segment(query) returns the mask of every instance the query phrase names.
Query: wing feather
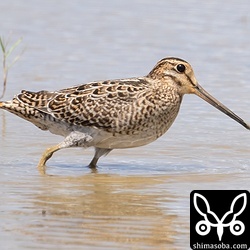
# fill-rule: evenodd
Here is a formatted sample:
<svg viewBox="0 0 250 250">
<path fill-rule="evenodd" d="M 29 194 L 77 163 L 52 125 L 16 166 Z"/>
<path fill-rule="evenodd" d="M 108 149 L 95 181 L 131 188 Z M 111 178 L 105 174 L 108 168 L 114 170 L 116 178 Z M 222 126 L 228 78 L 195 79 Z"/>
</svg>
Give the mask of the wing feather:
<svg viewBox="0 0 250 250">
<path fill-rule="evenodd" d="M 148 93 L 148 82 L 143 78 L 132 78 L 130 79 L 124 79 L 109 81 L 97 82 L 93 82 L 64 89 L 54 92 L 45 91 L 33 92 L 23 90 L 17 97 L 17 99 L 26 105 L 31 106 L 40 111 L 57 119 L 72 125 L 85 126 L 94 126 L 98 128 L 102 128 L 108 131 L 116 132 L 120 132 L 123 128 L 131 125 L 131 122 L 135 103 Z M 120 123 L 116 121 L 120 119 Z"/>
</svg>

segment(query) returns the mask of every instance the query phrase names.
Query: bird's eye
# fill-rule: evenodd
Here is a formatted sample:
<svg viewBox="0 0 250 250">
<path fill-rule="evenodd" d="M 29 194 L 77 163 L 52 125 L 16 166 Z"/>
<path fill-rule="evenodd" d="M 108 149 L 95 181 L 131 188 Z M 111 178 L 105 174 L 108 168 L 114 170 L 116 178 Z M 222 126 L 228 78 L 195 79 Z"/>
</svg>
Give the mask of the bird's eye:
<svg viewBox="0 0 250 250">
<path fill-rule="evenodd" d="M 178 64 L 176 67 L 176 68 L 179 73 L 183 73 L 184 72 L 186 68 L 185 65 L 181 64 Z"/>
</svg>

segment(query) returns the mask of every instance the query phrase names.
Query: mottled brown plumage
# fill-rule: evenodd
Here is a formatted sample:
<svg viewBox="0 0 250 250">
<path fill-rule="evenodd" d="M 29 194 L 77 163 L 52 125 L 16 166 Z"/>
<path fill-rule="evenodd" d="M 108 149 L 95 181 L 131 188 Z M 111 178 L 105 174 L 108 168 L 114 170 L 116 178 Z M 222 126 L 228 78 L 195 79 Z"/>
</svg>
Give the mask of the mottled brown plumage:
<svg viewBox="0 0 250 250">
<path fill-rule="evenodd" d="M 10 101 L 4 102 L 0 102 L 0 108 L 7 110 L 31 122 L 42 130 L 49 130 L 50 132 L 64 136 L 65 140 L 61 143 L 53 147 L 46 150 L 38 165 L 42 168 L 54 152 L 62 148 L 73 147 L 88 147 L 93 146 L 97 149 L 95 155 L 89 166 L 95 167 L 99 157 L 109 152 L 115 148 L 126 148 L 139 146 L 147 144 L 155 140 L 166 132 L 175 120 L 179 110 L 183 95 L 193 93 L 199 96 L 249 129 L 249 125 L 227 108 L 211 96 L 198 84 L 191 67 L 186 61 L 176 58 L 165 58 L 158 62 L 157 64 L 147 76 L 143 77 L 102 81 L 85 84 L 52 92 L 46 91 L 32 92 L 24 90 Z"/>
</svg>

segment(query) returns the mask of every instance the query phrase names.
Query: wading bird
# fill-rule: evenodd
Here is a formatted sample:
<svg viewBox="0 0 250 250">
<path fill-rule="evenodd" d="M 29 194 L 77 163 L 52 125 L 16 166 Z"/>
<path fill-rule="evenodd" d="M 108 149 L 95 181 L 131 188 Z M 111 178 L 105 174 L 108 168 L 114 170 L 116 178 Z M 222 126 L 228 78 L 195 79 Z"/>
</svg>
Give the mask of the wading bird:
<svg viewBox="0 0 250 250">
<path fill-rule="evenodd" d="M 49 130 L 51 133 L 64 136 L 66 138 L 60 143 L 47 149 L 43 154 L 38 165 L 39 168 L 45 169 L 45 165 L 48 159 L 57 151 L 64 148 L 75 147 L 95 147 L 95 154 L 88 167 L 95 168 L 98 160 L 101 156 L 107 154 L 114 149 L 138 147 L 152 142 L 164 134 L 170 127 L 174 121 L 179 111 L 182 100 L 184 94 L 195 94 L 221 111 L 248 129 L 250 129 L 250 125 L 243 120 L 213 97 L 200 86 L 196 79 L 192 68 L 189 63 L 181 59 L 171 57 L 160 60 L 147 76 L 141 77 L 101 81 L 93 82 L 56 91 L 46 91 L 32 92 L 24 90 L 10 101 L 0 102 L 0 108 L 8 111 L 32 123 L 42 130 Z"/>
</svg>

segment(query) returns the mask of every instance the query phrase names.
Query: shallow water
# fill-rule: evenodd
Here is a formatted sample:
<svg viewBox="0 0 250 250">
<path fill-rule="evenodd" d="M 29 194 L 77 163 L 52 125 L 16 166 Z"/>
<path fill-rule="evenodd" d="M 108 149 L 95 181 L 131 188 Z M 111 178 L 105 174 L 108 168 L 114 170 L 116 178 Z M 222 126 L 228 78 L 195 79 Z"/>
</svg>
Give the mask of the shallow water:
<svg viewBox="0 0 250 250">
<path fill-rule="evenodd" d="M 32 125 L 10 114 L 0 111 L 0 180 L 1 186 L 0 221 L 0 249 L 177 249 L 189 249 L 189 194 L 194 189 L 249 189 L 250 171 L 249 147 L 250 135 L 248 131 L 195 96 L 185 96 L 180 113 L 172 128 L 162 138 L 151 144 L 144 147 L 124 150 L 116 150 L 100 160 L 98 171 L 94 173 L 86 167 L 93 154 L 93 150 L 69 149 L 58 152 L 48 163 L 47 175 L 41 175 L 37 169 L 36 165 L 44 149 L 59 142 L 61 138 L 39 130 Z M 25 52 L 20 60 L 10 71 L 7 91 L 5 99 L 9 99 L 23 88 L 33 90 L 47 89 L 52 90 L 94 80 L 146 75 L 157 61 L 166 56 L 176 56 L 186 59 L 192 64 L 200 84 L 218 99 L 247 121 L 250 121 L 249 104 L 250 87 L 249 83 L 250 33 L 249 1 L 228 1 L 223 6 L 217 0 L 206 3 L 194 0 L 182 2 L 152 1 L 91 1 L 83 3 L 79 1 L 43 1 L 43 5 L 33 0 L 21 1 L 11 0 L 0 3 L 1 35 L 12 33 L 12 41 L 21 36 L 24 40 Z"/>
</svg>

